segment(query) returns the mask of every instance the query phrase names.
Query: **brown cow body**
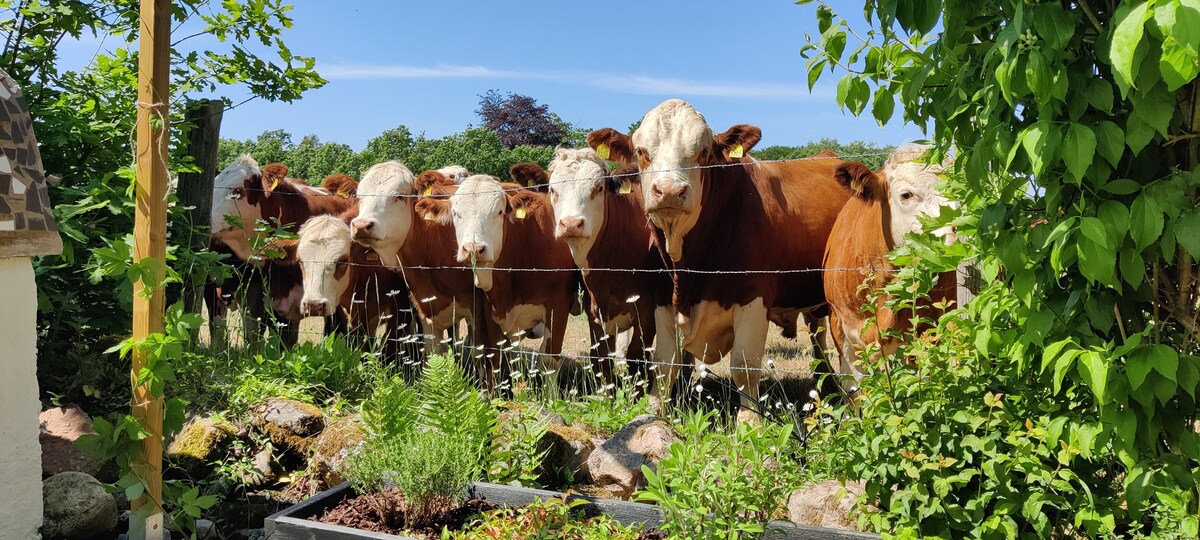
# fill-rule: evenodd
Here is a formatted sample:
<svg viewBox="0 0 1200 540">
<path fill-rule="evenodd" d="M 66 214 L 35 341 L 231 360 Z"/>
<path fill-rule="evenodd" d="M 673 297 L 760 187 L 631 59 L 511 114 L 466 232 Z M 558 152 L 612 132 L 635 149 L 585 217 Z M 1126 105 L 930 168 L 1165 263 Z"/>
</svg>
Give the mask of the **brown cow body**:
<svg viewBox="0 0 1200 540">
<path fill-rule="evenodd" d="M 675 309 L 684 349 L 711 364 L 729 353 L 734 383 L 743 389 L 741 418 L 753 417 L 770 311 L 812 310 L 826 303 L 820 271 L 828 233 L 849 194 L 832 178 L 840 159 L 821 159 L 783 163 L 759 163 L 744 155 L 761 137 L 757 127 L 741 125 L 714 136 L 701 115 L 681 100 L 670 100 L 648 113 L 632 138 L 609 128 L 591 133 L 587 140 L 594 149 L 603 144 L 615 160 L 638 163 L 647 212 L 662 236 L 662 244 L 676 271 Z"/>
<path fill-rule="evenodd" d="M 879 346 L 877 354 L 892 354 L 903 340 L 881 334 L 880 328 L 894 330 L 904 335 L 923 330 L 924 326 L 913 329 L 911 310 L 896 312 L 885 306 L 889 298 L 881 293 L 874 301 L 874 314 L 864 311 L 864 307 L 871 305 L 870 294 L 884 289 L 892 280 L 895 269 L 888 257 L 904 234 L 920 228 L 915 215 L 933 215 L 946 201 L 932 188 L 941 167 L 919 165 L 892 158 L 881 171 L 873 172 L 860 163 L 851 162 L 840 165 L 836 176 L 852 196 L 837 216 L 824 257 L 824 265 L 829 270 L 822 275 L 831 310 L 831 333 L 838 350 L 843 372 L 862 376 L 862 370 L 853 362 L 870 344 Z M 950 303 L 956 295 L 956 277 L 954 271 L 939 274 L 927 299 L 920 300 L 916 306 L 921 317 L 935 319 L 942 313 L 934 303 Z M 920 153 L 901 149 L 896 155 Z M 866 322 L 873 316 L 876 321 L 867 328 Z"/>
</svg>

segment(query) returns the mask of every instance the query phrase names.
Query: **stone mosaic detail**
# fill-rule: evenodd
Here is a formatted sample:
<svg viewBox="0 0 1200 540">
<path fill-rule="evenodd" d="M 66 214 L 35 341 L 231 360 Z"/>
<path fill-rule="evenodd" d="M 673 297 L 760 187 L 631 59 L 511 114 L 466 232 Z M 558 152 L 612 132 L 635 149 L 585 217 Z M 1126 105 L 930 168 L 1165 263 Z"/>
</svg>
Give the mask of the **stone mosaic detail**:
<svg viewBox="0 0 1200 540">
<path fill-rule="evenodd" d="M 52 215 L 45 174 L 32 125 L 32 120 L 23 100 L 20 88 L 6 72 L 0 69 L 0 257 L 19 257 L 60 254 L 62 247 L 57 225 Z"/>
</svg>

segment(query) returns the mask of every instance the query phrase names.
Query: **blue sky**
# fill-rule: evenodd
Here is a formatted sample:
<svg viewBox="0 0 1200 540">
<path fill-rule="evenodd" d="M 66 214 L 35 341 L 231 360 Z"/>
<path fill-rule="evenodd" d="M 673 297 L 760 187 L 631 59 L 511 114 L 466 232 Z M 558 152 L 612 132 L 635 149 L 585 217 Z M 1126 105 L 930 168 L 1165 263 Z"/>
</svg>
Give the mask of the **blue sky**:
<svg viewBox="0 0 1200 540">
<path fill-rule="evenodd" d="M 614 127 L 622 131 L 665 98 L 682 98 L 692 103 L 718 132 L 740 122 L 761 126 L 765 144 L 799 144 L 824 137 L 895 144 L 921 138 L 919 130 L 896 119 L 883 128 L 869 117 L 856 118 L 838 109 L 833 91 L 840 74 L 826 74 L 810 95 L 800 51 L 806 33 L 816 36 L 815 6 L 797 6 L 791 1 L 730 2 L 657 0 L 594 2 L 507 1 L 503 2 L 416 2 L 381 0 L 298 0 L 291 14 L 296 25 L 283 36 L 294 54 L 312 56 L 328 84 L 292 104 L 253 100 L 224 115 L 222 137 L 250 138 L 267 129 L 285 129 L 298 141 L 306 133 L 361 149 L 370 137 L 402 124 L 429 137 L 441 137 L 480 122 L 474 112 L 480 95 L 490 89 L 530 95 L 572 124 L 591 128 Z M 861 23 L 861 9 L 847 2 L 844 14 Z M 235 91 L 227 95 L 237 103 L 249 95 Z"/>
</svg>

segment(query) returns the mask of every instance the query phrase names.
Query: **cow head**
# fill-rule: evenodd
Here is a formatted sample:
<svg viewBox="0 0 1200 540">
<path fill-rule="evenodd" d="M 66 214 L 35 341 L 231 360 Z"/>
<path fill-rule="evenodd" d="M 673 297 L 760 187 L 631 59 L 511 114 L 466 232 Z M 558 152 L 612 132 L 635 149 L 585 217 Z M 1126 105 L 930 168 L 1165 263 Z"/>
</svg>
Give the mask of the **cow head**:
<svg viewBox="0 0 1200 540">
<path fill-rule="evenodd" d="M 894 153 L 879 171 L 874 172 L 860 162 L 846 162 L 839 166 L 835 173 L 836 179 L 855 196 L 865 201 L 879 203 L 882 209 L 884 233 L 889 246 L 893 247 L 901 243 L 905 235 L 922 230 L 921 219 L 939 215 L 943 206 L 954 205 L 935 188 L 940 176 L 945 170 L 942 165 L 922 163 L 914 160 L 924 152 L 910 149 L 901 149 Z M 952 241 L 952 228 L 945 227 L 933 232 Z"/>
<path fill-rule="evenodd" d="M 555 221 L 554 236 L 568 244 L 577 261 L 584 260 L 596 236 L 604 224 L 606 198 L 609 192 L 619 190 L 608 173 L 606 162 L 598 157 L 592 149 L 570 149 L 560 148 L 555 151 L 548 173 L 532 163 L 514 165 L 510 171 L 515 181 L 527 185 L 545 185 L 554 211 Z M 632 189 L 632 183 L 625 183 L 626 188 Z"/>
<path fill-rule="evenodd" d="M 274 164 L 262 169 L 250 155 L 242 154 L 220 172 L 214 180 L 210 229 L 213 238 L 228 246 L 240 259 L 247 260 L 250 255 L 250 242 L 257 221 L 263 219 L 260 203 L 263 198 L 269 197 L 280 182 L 284 182 L 287 170 L 283 165 Z"/>
<path fill-rule="evenodd" d="M 301 302 L 301 314 L 305 316 L 331 316 L 338 306 L 338 300 L 350 285 L 349 265 L 352 246 L 351 230 L 342 217 L 322 215 L 309 219 L 299 229 L 299 240 L 295 241 L 294 256 L 302 271 L 303 296 Z"/>
<path fill-rule="evenodd" d="M 389 161 L 374 165 L 366 171 L 357 188 L 357 195 L 359 202 L 359 214 L 350 223 L 351 233 L 355 242 L 375 250 L 385 265 L 393 269 L 397 267 L 397 255 L 409 235 L 414 218 L 412 208 L 418 192 L 414 186 L 414 175 L 405 165 L 397 161 Z"/>
<path fill-rule="evenodd" d="M 639 168 L 645 208 L 653 224 L 664 231 L 668 252 L 674 261 L 682 257 L 682 240 L 698 220 L 703 202 L 704 182 L 708 175 L 703 167 L 741 161 L 743 157 L 762 137 L 759 128 L 747 125 L 737 125 L 723 133 L 715 135 L 703 116 L 683 100 L 673 99 L 664 102 L 647 113 L 631 137 L 609 128 L 591 132 L 587 143 L 601 155 L 622 163 L 636 163 Z"/>
<path fill-rule="evenodd" d="M 449 198 L 423 198 L 416 203 L 416 212 L 424 219 L 453 225 L 458 245 L 456 257 L 458 261 L 475 267 L 475 285 L 486 291 L 491 289 L 491 269 L 502 254 L 507 222 L 525 218 L 540 208 L 539 196 L 534 192 L 519 189 L 515 184 L 502 185 L 497 178 L 486 175 L 474 175 L 467 178 Z"/>
<path fill-rule="evenodd" d="M 436 170 L 445 176 L 456 184 L 461 184 L 470 174 L 465 167 L 458 165 L 450 165 Z"/>
</svg>

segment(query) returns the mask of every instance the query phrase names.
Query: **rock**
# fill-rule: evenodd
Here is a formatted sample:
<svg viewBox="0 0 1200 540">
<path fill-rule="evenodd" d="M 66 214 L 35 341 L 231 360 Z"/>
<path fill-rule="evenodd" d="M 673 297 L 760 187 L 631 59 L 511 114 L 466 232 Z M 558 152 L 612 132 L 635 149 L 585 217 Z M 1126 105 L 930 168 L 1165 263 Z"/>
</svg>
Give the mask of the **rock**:
<svg viewBox="0 0 1200 540">
<path fill-rule="evenodd" d="M 40 431 L 39 437 L 42 451 L 42 477 L 46 478 L 63 472 L 72 471 L 82 472 L 92 476 L 98 475 L 105 463 L 102 459 L 98 459 L 87 455 L 75 446 L 76 439 L 85 434 L 95 434 L 92 423 L 88 415 L 76 406 L 72 405 L 68 407 L 58 407 L 45 410 L 39 415 Z"/>
<path fill-rule="evenodd" d="M 185 468 L 192 469 L 201 467 L 215 460 L 228 442 L 233 438 L 237 431 L 235 427 L 223 418 L 210 417 L 194 417 L 185 424 L 167 447 L 166 456 Z"/>
<path fill-rule="evenodd" d="M 585 462 L 587 474 L 597 486 L 604 488 L 613 496 L 625 498 L 641 487 L 644 481 L 641 469 L 642 465 L 656 466 L 657 462 L 668 455 L 670 445 L 679 440 L 669 425 L 651 415 L 643 415 L 636 418 L 592 451 Z"/>
<path fill-rule="evenodd" d="M 563 424 L 550 424 L 542 437 L 537 444 L 537 451 L 546 453 L 539 470 L 539 481 L 547 485 L 563 485 L 576 481 L 589 481 L 584 466 L 596 446 L 591 434 L 581 429 Z"/>
<path fill-rule="evenodd" d="M 254 408 L 253 425 L 267 435 L 273 443 L 295 451 L 305 455 L 315 441 L 316 437 L 325 427 L 324 417 L 320 409 L 312 405 L 289 399 L 274 397 Z"/>
<path fill-rule="evenodd" d="M 233 540 L 261 540 L 265 538 L 265 533 L 264 529 L 259 528 L 257 529 L 240 529 L 234 532 L 230 537 Z"/>
<path fill-rule="evenodd" d="M 810 482 L 790 494 L 787 504 L 790 521 L 799 524 L 843 529 L 856 530 L 858 512 L 854 509 L 859 495 L 865 493 L 865 486 L 860 482 L 851 482 L 844 485 L 835 479 L 819 482 Z"/>
<path fill-rule="evenodd" d="M 198 540 L 213 540 L 219 537 L 216 527 L 215 522 L 205 519 L 197 519 L 195 523 L 195 538 Z"/>
<path fill-rule="evenodd" d="M 44 520 L 42 528 L 43 538 L 51 539 L 81 540 L 91 538 L 111 531 L 117 525 L 117 511 L 115 501 L 100 482 L 90 475 L 81 472 L 69 471 L 49 477 L 43 481 Z"/>
<path fill-rule="evenodd" d="M 322 485 L 325 489 L 341 483 L 345 480 L 340 473 L 340 468 L 349 453 L 364 440 L 366 436 L 361 419 L 356 416 L 349 416 L 338 420 L 329 424 L 314 443 L 312 455 L 310 459 L 310 471 Z"/>
</svg>

